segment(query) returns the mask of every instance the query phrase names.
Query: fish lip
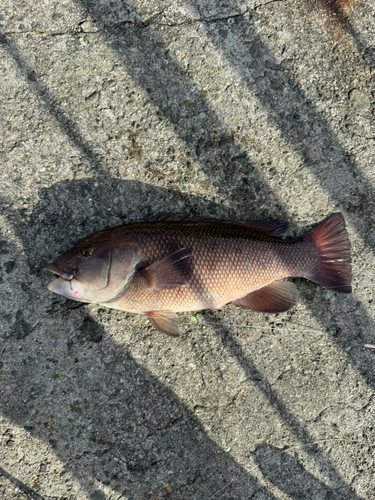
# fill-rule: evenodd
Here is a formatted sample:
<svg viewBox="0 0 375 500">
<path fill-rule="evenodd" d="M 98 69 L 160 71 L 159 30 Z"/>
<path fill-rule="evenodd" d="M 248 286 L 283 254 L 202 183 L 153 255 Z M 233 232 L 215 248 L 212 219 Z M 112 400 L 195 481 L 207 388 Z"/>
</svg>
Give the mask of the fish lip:
<svg viewBox="0 0 375 500">
<path fill-rule="evenodd" d="M 45 266 L 45 268 L 48 270 L 52 272 L 69 281 L 73 279 L 74 275 L 72 274 L 67 273 L 58 269 L 54 264 L 55 263 L 50 263 Z"/>
</svg>

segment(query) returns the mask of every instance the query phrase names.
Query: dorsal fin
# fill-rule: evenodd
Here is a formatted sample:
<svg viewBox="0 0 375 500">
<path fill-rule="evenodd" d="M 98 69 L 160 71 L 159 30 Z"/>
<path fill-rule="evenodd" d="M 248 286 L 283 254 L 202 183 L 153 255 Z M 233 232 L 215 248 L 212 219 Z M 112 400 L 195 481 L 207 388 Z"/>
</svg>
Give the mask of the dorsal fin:
<svg viewBox="0 0 375 500">
<path fill-rule="evenodd" d="M 276 220 L 256 221 L 248 221 L 244 222 L 240 221 L 225 220 L 213 218 L 196 216 L 191 216 L 180 214 L 163 213 L 165 212 L 147 217 L 144 221 L 151 222 L 192 222 L 198 223 L 213 222 L 225 224 L 230 224 L 249 228 L 274 236 L 282 236 L 288 228 L 288 223 Z"/>
</svg>

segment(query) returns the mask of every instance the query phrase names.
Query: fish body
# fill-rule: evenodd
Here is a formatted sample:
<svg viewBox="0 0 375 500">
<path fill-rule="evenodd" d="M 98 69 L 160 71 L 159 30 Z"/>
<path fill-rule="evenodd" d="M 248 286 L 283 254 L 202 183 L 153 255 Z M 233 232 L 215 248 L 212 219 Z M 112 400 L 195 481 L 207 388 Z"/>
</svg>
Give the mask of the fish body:
<svg viewBox="0 0 375 500">
<path fill-rule="evenodd" d="M 261 312 L 282 312 L 293 306 L 298 298 L 294 283 L 278 280 L 289 277 L 303 277 L 340 292 L 350 293 L 351 288 L 350 246 L 342 214 L 334 214 L 311 230 L 298 238 L 280 239 L 287 226 L 277 221 L 262 221 L 238 222 L 176 216 L 158 216 L 143 222 L 122 225 L 92 234 L 78 241 L 71 250 L 62 255 L 46 268 L 62 276 L 48 285 L 49 289 L 74 300 L 99 303 L 104 306 L 131 312 L 145 314 L 158 329 L 170 335 L 178 335 L 178 326 L 175 313 L 205 309 L 217 309 L 231 301 L 241 307 Z"/>
</svg>

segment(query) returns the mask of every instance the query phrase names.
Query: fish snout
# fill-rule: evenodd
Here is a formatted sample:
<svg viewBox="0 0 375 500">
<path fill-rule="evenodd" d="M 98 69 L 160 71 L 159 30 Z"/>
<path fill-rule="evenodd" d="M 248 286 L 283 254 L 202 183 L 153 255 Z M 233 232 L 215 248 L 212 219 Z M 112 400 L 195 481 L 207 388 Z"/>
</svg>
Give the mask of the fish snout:
<svg viewBox="0 0 375 500">
<path fill-rule="evenodd" d="M 61 270 L 53 263 L 49 263 L 44 267 L 48 270 L 54 273 L 67 280 L 71 280 L 74 276 L 74 273 L 75 269 L 65 269 Z"/>
</svg>

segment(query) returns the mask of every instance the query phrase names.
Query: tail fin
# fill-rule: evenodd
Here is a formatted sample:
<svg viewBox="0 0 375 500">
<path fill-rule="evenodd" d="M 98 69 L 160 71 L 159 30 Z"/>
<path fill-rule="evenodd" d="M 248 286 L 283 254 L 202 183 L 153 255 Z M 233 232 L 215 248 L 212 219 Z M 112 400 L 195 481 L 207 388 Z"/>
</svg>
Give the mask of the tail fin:
<svg viewBox="0 0 375 500">
<path fill-rule="evenodd" d="M 337 213 L 324 220 L 303 236 L 304 241 L 314 244 L 319 258 L 319 263 L 307 278 L 313 281 L 337 292 L 346 293 L 351 293 L 351 265 L 350 244 L 343 217 L 341 213 Z"/>
</svg>

